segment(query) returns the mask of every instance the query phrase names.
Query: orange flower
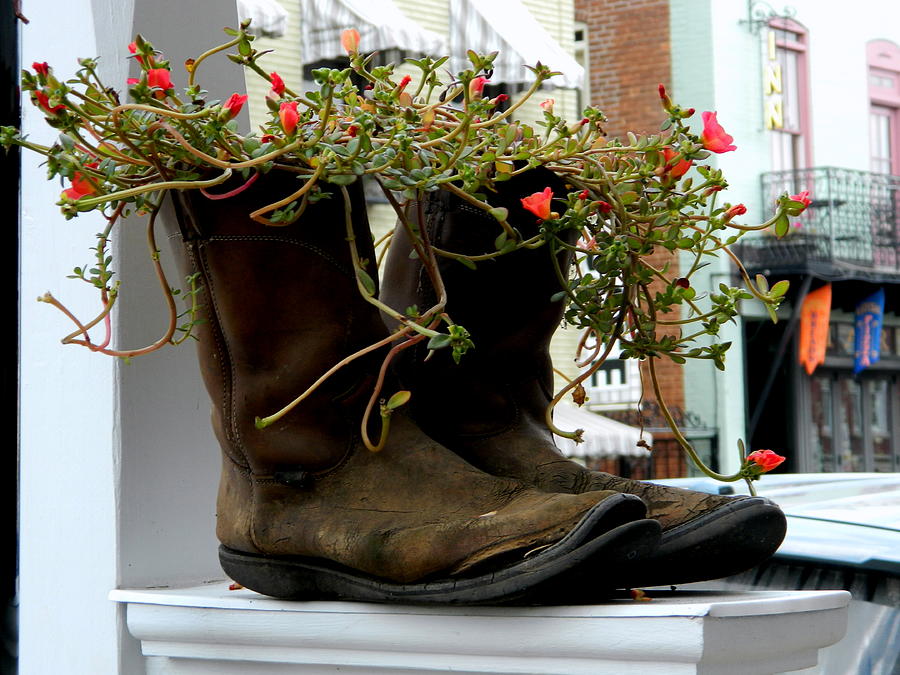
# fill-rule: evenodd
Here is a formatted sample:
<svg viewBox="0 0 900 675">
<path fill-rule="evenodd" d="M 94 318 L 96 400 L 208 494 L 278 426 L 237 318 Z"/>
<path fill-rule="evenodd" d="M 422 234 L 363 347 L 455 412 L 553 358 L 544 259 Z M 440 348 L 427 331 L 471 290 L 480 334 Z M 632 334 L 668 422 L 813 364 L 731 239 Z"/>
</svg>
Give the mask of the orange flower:
<svg viewBox="0 0 900 675">
<path fill-rule="evenodd" d="M 664 173 L 673 178 L 678 178 L 684 175 L 692 166 L 692 161 L 683 158 L 672 165 L 672 160 L 679 154 L 672 148 L 666 145 L 662 151 L 665 162 Z"/>
<path fill-rule="evenodd" d="M 522 206 L 542 220 L 547 220 L 551 215 L 551 201 L 553 197 L 552 188 L 548 187 L 541 191 L 521 199 Z"/>
<path fill-rule="evenodd" d="M 287 135 L 291 135 L 295 132 L 299 119 L 299 115 L 297 111 L 298 102 L 293 101 L 282 102 L 278 113 L 281 123 L 283 129 Z"/>
<path fill-rule="evenodd" d="M 756 464 L 759 468 L 760 472 L 763 473 L 770 471 L 778 466 L 785 461 L 785 457 L 779 455 L 773 451 L 768 449 L 754 451 L 746 457 L 746 462 Z"/>
<path fill-rule="evenodd" d="M 717 113 L 707 111 L 702 113 L 702 118 L 704 125 L 704 129 L 700 137 L 702 143 L 705 148 L 711 152 L 720 153 L 736 150 L 736 146 L 732 144 L 734 138 L 727 134 L 724 129 L 717 121 Z"/>
<path fill-rule="evenodd" d="M 341 34 L 341 44 L 344 50 L 350 55 L 354 55 L 358 52 L 360 40 L 360 35 L 357 29 L 344 29 Z"/>
</svg>

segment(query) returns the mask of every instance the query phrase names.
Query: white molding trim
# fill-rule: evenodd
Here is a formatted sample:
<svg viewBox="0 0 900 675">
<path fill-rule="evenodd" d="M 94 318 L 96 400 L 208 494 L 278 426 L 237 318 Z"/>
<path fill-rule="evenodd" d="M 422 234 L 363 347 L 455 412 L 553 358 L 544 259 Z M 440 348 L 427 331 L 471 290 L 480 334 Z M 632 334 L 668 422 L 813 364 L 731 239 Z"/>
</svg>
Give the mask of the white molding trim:
<svg viewBox="0 0 900 675">
<path fill-rule="evenodd" d="M 600 605 L 533 607 L 420 607 L 341 602 L 289 602 L 266 598 L 248 590 L 229 591 L 225 581 L 192 588 L 163 590 L 115 590 L 110 599 L 126 604 L 128 629 L 141 643 L 148 674 L 176 675 L 259 673 L 463 673 L 575 675 L 628 674 L 648 675 L 774 673 L 816 666 L 817 650 L 839 641 L 846 629 L 849 593 L 842 591 L 672 592 L 647 593 L 654 598 L 646 603 L 623 598 Z"/>
</svg>

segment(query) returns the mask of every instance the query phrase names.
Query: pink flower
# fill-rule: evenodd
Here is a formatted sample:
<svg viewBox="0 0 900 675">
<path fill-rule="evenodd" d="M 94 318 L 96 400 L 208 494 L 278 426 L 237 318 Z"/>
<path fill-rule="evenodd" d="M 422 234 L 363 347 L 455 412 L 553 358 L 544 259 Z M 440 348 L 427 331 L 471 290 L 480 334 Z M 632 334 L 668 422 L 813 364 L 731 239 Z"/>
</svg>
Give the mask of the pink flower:
<svg viewBox="0 0 900 675">
<path fill-rule="evenodd" d="M 802 208 L 796 211 L 793 215 L 798 215 L 804 211 L 812 202 L 810 198 L 810 194 L 808 190 L 804 190 L 796 195 L 791 195 L 790 198 L 793 201 L 799 202 L 803 204 Z"/>
<path fill-rule="evenodd" d="M 683 158 L 672 165 L 672 160 L 679 154 L 669 146 L 665 146 L 662 151 L 665 162 L 664 172 L 671 178 L 678 178 L 684 175 L 692 166 L 692 161 Z"/>
<path fill-rule="evenodd" d="M 746 459 L 747 463 L 754 463 L 760 468 L 760 472 L 763 473 L 770 471 L 778 466 L 785 461 L 785 457 L 779 455 L 773 451 L 768 449 L 754 451 L 749 454 Z"/>
<path fill-rule="evenodd" d="M 136 85 L 140 83 L 140 79 L 138 78 L 128 78 L 126 81 L 127 85 L 132 86 Z"/>
<path fill-rule="evenodd" d="M 285 91 L 285 84 L 283 80 L 276 72 L 270 73 L 271 86 L 271 92 L 275 94 L 277 97 L 281 97 Z"/>
<path fill-rule="evenodd" d="M 38 75 L 44 78 L 48 77 L 49 71 L 49 66 L 47 62 L 39 63 L 35 61 L 32 65 L 32 67 Z"/>
<path fill-rule="evenodd" d="M 489 81 L 484 76 L 479 76 L 472 79 L 469 84 L 469 95 L 470 101 L 481 97 L 484 87 Z"/>
<path fill-rule="evenodd" d="M 341 44 L 344 50 L 350 55 L 354 55 L 358 52 L 360 40 L 360 35 L 357 29 L 344 29 L 341 34 Z"/>
<path fill-rule="evenodd" d="M 147 76 L 148 86 L 152 88 L 158 88 L 160 91 L 155 94 L 157 98 L 165 98 L 165 93 L 173 88 L 169 70 L 164 68 L 156 68 L 147 71 Z"/>
<path fill-rule="evenodd" d="M 227 112 L 227 119 L 232 119 L 237 116 L 248 99 L 248 95 L 240 95 L 236 93 L 233 93 L 222 106 L 223 111 Z"/>
<path fill-rule="evenodd" d="M 51 106 L 49 102 L 49 98 L 44 91 L 37 90 L 33 93 L 38 105 L 42 110 L 49 115 L 56 116 L 67 107 L 61 103 L 55 106 Z"/>
<path fill-rule="evenodd" d="M 541 192 L 535 193 L 525 198 L 521 198 L 522 206 L 529 211 L 542 220 L 547 220 L 551 214 L 551 201 L 553 197 L 552 188 L 548 187 Z"/>
<path fill-rule="evenodd" d="M 293 101 L 282 102 L 278 113 L 282 127 L 286 134 L 291 135 L 295 132 L 299 119 L 299 115 L 297 111 L 298 102 Z"/>
<path fill-rule="evenodd" d="M 737 216 L 747 214 L 747 207 L 741 203 L 736 205 L 732 206 L 725 212 L 724 217 L 727 221 Z"/>
<path fill-rule="evenodd" d="M 721 125 L 717 122 L 717 113 L 713 112 L 706 111 L 701 114 L 704 126 L 700 138 L 703 145 L 707 150 L 716 153 L 721 153 L 736 150 L 736 146 L 732 144 L 734 138 L 727 134 Z"/>
<path fill-rule="evenodd" d="M 546 112 L 552 113 L 555 102 L 555 99 L 549 98 L 539 104 L 542 109 Z"/>
</svg>

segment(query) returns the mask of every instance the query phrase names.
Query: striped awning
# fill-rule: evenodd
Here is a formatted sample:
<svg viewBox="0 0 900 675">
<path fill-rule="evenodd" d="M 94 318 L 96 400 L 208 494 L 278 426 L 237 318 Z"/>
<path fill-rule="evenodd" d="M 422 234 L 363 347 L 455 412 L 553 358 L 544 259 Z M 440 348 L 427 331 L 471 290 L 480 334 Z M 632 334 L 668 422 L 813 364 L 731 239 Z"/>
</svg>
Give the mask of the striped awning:
<svg viewBox="0 0 900 675">
<path fill-rule="evenodd" d="M 573 440 L 554 436 L 557 446 L 566 456 L 587 458 L 602 457 L 649 457 L 649 450 L 637 446 L 637 442 L 642 439 L 652 446 L 652 435 L 646 432 L 642 434 L 639 429 L 586 410 L 564 403 L 559 403 L 554 410 L 554 425 L 565 431 L 584 430 L 583 442 L 577 445 Z"/>
<path fill-rule="evenodd" d="M 538 22 L 520 0 L 450 0 L 451 26 L 450 48 L 455 72 L 472 67 L 465 56 L 468 49 L 481 53 L 499 51 L 490 83 L 532 83 L 535 75 L 525 65 L 533 66 L 539 61 L 562 74 L 549 82 L 559 88 L 578 88 L 583 86 L 584 70 Z"/>
<path fill-rule="evenodd" d="M 288 13 L 276 0 L 237 0 L 237 8 L 239 20 L 252 19 L 249 31 L 258 36 L 277 38 L 283 37 L 287 29 Z"/>
<path fill-rule="evenodd" d="M 302 0 L 300 4 L 301 12 L 301 60 L 306 64 L 343 57 L 345 53 L 340 44 L 341 31 L 353 27 L 360 32 L 360 50 L 365 53 L 393 49 L 437 57 L 447 53 L 447 43 L 443 37 L 420 26 L 405 16 L 392 0 Z"/>
</svg>

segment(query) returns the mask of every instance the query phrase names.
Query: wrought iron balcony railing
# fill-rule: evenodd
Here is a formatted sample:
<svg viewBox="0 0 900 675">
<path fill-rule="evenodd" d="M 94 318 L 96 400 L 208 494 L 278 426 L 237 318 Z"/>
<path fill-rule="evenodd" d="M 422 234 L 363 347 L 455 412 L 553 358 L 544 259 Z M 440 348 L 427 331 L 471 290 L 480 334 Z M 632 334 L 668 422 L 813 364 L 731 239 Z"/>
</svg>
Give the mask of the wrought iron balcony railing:
<svg viewBox="0 0 900 675">
<path fill-rule="evenodd" d="M 863 279 L 875 281 L 900 281 L 900 177 L 833 167 L 818 167 L 808 169 L 765 173 L 761 176 L 763 204 L 773 204 L 778 196 L 785 192 L 795 194 L 807 189 L 813 201 L 804 213 L 793 219 L 791 232 L 780 241 L 768 233 L 752 234 L 742 238 L 736 249 L 749 271 L 764 271 L 783 274 L 812 274 L 825 279 Z"/>
</svg>

